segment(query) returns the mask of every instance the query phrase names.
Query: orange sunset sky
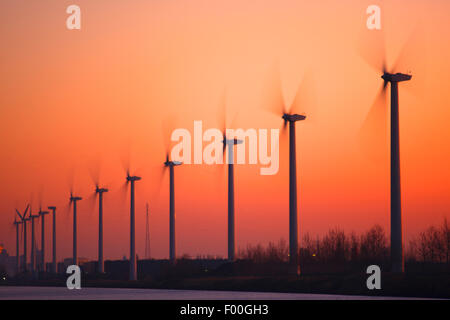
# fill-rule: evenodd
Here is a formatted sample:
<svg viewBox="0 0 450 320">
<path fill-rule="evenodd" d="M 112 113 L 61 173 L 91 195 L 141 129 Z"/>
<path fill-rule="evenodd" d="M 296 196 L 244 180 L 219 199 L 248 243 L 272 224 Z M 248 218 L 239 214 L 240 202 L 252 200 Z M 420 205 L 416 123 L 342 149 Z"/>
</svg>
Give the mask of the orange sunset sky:
<svg viewBox="0 0 450 320">
<path fill-rule="evenodd" d="M 129 159 L 131 170 L 144 178 L 136 186 L 136 228 L 137 254 L 143 258 L 145 246 L 145 203 L 150 205 L 151 255 L 156 258 L 168 258 L 169 230 L 168 174 L 159 182 L 165 155 L 163 122 L 171 116 L 176 127 L 193 130 L 193 120 L 203 120 L 204 128 L 219 127 L 219 103 L 223 88 L 227 87 L 229 123 L 236 114 L 234 126 L 244 128 L 280 128 L 282 120 L 262 109 L 264 82 L 274 61 L 279 62 L 284 98 L 290 103 L 306 70 L 313 73 L 316 102 L 307 121 L 297 123 L 297 156 L 300 239 L 306 231 L 315 236 L 335 227 L 360 233 L 377 223 L 389 231 L 389 164 L 387 156 L 375 161 L 365 153 L 358 143 L 358 133 L 382 83 L 380 75 L 361 58 L 358 47 L 367 44 L 366 8 L 373 3 L 382 7 L 382 27 L 385 34 L 387 61 L 392 64 L 413 33 L 413 45 L 403 61 L 405 70 L 413 73 L 412 82 L 400 84 L 400 135 L 404 239 L 408 240 L 428 226 L 449 218 L 450 190 L 450 80 L 450 2 L 446 0 L 323 0 L 319 1 L 283 0 L 146 0 L 74 0 L 68 1 L 32 0 L 2 1 L 0 6 L 0 241 L 11 254 L 15 254 L 14 208 L 23 210 L 30 201 L 35 212 L 40 206 L 57 205 L 58 260 L 72 255 L 72 215 L 68 208 L 71 183 L 76 194 L 85 198 L 79 204 L 79 257 L 97 258 L 97 214 L 92 199 L 94 187 L 90 174 L 100 168 L 100 182 L 111 189 L 104 199 L 105 258 L 116 259 L 129 254 L 129 204 L 122 194 L 125 177 L 122 161 Z M 221 166 L 186 165 L 176 168 L 177 254 L 208 254 L 226 256 L 227 235 L 226 170 Z M 236 248 L 288 238 L 288 161 L 287 136 L 283 136 L 280 145 L 280 170 L 276 176 L 260 176 L 260 165 L 240 165 L 236 167 Z M 81 30 L 68 30 L 66 7 L 75 3 L 81 7 Z M 47 248 L 51 248 L 51 219 L 47 219 Z"/>
</svg>

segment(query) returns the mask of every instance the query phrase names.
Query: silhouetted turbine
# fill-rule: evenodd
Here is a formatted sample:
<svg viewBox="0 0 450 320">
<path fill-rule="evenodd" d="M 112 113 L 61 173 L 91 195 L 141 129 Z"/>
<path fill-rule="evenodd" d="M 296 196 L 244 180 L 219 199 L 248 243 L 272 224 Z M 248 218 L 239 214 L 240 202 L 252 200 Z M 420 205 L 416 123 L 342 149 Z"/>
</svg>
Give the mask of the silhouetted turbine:
<svg viewBox="0 0 450 320">
<path fill-rule="evenodd" d="M 391 145 L 391 163 L 390 161 L 391 170 L 391 253 L 392 271 L 400 273 L 404 271 L 403 249 L 402 242 L 401 192 L 400 177 L 399 132 L 399 107 L 398 86 L 398 82 L 409 81 L 413 77 L 410 75 L 398 73 L 392 74 L 385 72 L 382 77 L 385 82 L 391 82 L 391 135 L 390 139 Z"/>
<path fill-rule="evenodd" d="M 181 162 L 175 161 L 169 161 L 168 154 L 164 163 L 165 167 L 169 167 L 170 179 L 170 188 L 169 217 L 169 234 L 170 232 L 169 239 L 170 237 L 169 253 L 170 261 L 175 264 L 176 258 L 176 244 L 175 221 L 176 218 L 175 213 L 175 206 L 174 183 L 174 167 L 182 164 Z"/>
<path fill-rule="evenodd" d="M 27 206 L 23 214 L 21 214 L 16 208 L 16 212 L 17 214 L 20 218 L 22 223 L 23 233 L 23 242 L 24 249 L 23 247 L 24 254 L 23 271 L 26 272 L 27 268 L 27 233 L 26 222 L 29 221 L 29 218 L 26 218 L 27 213 L 30 207 L 30 205 L 27 205 Z"/>
<path fill-rule="evenodd" d="M 95 190 L 96 194 L 98 194 L 99 198 L 99 229 L 98 250 L 98 270 L 99 274 L 104 272 L 104 268 L 103 247 L 103 193 L 108 192 L 108 189 L 104 188 L 100 188 L 97 186 Z"/>
<path fill-rule="evenodd" d="M 31 271 L 33 274 L 36 270 L 36 249 L 35 230 L 35 219 L 40 217 L 38 216 L 40 215 L 32 215 L 31 210 L 30 208 L 30 217 L 32 225 L 31 247 Z"/>
<path fill-rule="evenodd" d="M 127 173 L 126 181 L 130 183 L 130 195 L 131 193 L 130 202 L 130 264 L 129 279 L 133 281 L 133 280 L 137 280 L 137 267 L 136 263 L 135 240 L 135 181 L 141 180 L 141 177 L 135 176 L 131 176 Z"/>
<path fill-rule="evenodd" d="M 307 109 L 311 109 L 314 104 L 312 83 L 313 85 L 312 75 L 308 72 L 306 72 L 302 81 L 298 88 L 290 107 L 286 105 L 283 97 L 279 67 L 274 69 L 276 72 L 271 80 L 271 86 L 265 90 L 270 95 L 263 103 L 268 105 L 269 111 L 281 117 L 284 121 L 283 132 L 289 123 L 289 260 L 292 267 L 292 271 L 300 275 L 300 267 L 298 251 L 298 212 L 297 189 L 296 145 L 295 123 L 306 119 L 306 115 L 300 115 L 300 110 L 304 112 Z"/>
<path fill-rule="evenodd" d="M 16 217 L 15 216 L 14 223 L 16 230 L 16 274 L 19 274 L 20 272 L 20 263 L 19 240 L 19 225 L 23 223 L 21 221 L 17 221 Z"/>
<path fill-rule="evenodd" d="M 223 151 L 225 151 L 225 148 L 228 147 L 228 205 L 228 261 L 235 261 L 235 205 L 234 182 L 234 146 L 243 143 L 243 140 L 233 139 L 227 139 L 225 133 L 223 135 L 224 138 L 223 143 L 224 144 Z"/>
<path fill-rule="evenodd" d="M 52 226 L 52 271 L 53 273 L 57 273 L 57 267 L 56 248 L 56 207 L 52 206 L 49 206 L 48 209 L 53 211 L 52 212 L 53 223 Z"/>
<path fill-rule="evenodd" d="M 70 198 L 70 202 L 73 206 L 73 265 L 78 265 L 77 245 L 77 201 L 83 200 L 81 199 L 83 198 L 74 196 L 71 192 Z"/>
<path fill-rule="evenodd" d="M 295 122 L 305 120 L 306 116 L 295 114 L 284 114 L 282 117 L 285 123 L 289 123 L 289 245 L 289 250 L 290 262 L 299 268 L 298 249 L 298 219 L 297 212 L 298 208 L 297 195 L 297 180 L 296 157 L 296 145 Z"/>
<path fill-rule="evenodd" d="M 38 213 L 41 218 L 41 265 L 41 271 L 45 272 L 46 271 L 45 268 L 45 215 L 49 213 L 48 211 L 43 211 L 40 209 Z"/>
</svg>

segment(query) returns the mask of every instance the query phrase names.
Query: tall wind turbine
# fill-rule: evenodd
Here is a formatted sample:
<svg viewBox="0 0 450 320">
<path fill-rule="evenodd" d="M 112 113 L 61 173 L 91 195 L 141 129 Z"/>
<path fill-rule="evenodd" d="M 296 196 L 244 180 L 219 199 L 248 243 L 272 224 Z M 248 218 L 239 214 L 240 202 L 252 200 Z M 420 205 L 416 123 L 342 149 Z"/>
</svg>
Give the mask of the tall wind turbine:
<svg viewBox="0 0 450 320">
<path fill-rule="evenodd" d="M 70 202 L 73 206 L 73 264 L 76 265 L 78 264 L 77 245 L 77 201 L 79 201 L 83 199 L 81 197 L 73 196 L 72 192 L 71 191 L 70 198 Z"/>
<path fill-rule="evenodd" d="M 146 207 L 146 231 L 145 250 L 145 259 L 150 259 L 150 239 L 149 220 L 149 206 L 147 202 Z"/>
<path fill-rule="evenodd" d="M 30 217 L 32 226 L 31 245 L 31 271 L 33 274 L 36 270 L 36 248 L 35 229 L 35 219 L 39 218 L 39 215 L 32 215 L 31 208 L 30 210 Z"/>
<path fill-rule="evenodd" d="M 46 271 L 45 268 L 45 215 L 49 213 L 48 211 L 43 211 L 40 209 L 38 214 L 41 218 L 41 263 L 42 263 L 41 267 L 41 271 L 45 272 Z"/>
<path fill-rule="evenodd" d="M 234 146 L 243 143 L 243 140 L 239 140 L 235 138 L 231 139 L 227 139 L 225 132 L 224 132 L 223 136 L 224 152 L 226 147 L 228 147 L 228 159 L 227 163 L 228 165 L 228 261 L 235 261 L 235 202 L 234 179 Z"/>
<path fill-rule="evenodd" d="M 30 219 L 26 217 L 26 216 L 30 206 L 28 204 L 25 210 L 22 215 L 16 208 L 16 212 L 20 219 L 21 219 L 23 231 L 23 253 L 24 251 L 23 271 L 26 272 L 27 270 L 27 228 L 26 222 Z"/>
<path fill-rule="evenodd" d="M 366 54 L 362 56 L 376 71 L 382 73 L 383 84 L 375 100 L 375 102 L 371 107 L 363 125 L 362 129 L 366 130 L 377 121 L 379 122 L 387 119 L 375 119 L 376 114 L 381 113 L 385 116 L 387 115 L 386 96 L 387 87 L 390 82 L 391 88 L 391 92 L 390 100 L 391 104 L 390 115 L 390 199 L 391 245 L 391 272 L 400 273 L 404 272 L 404 263 L 402 233 L 401 187 L 400 178 L 400 156 L 399 133 L 399 100 L 398 83 L 412 80 L 412 75 L 396 72 L 404 62 L 406 52 L 405 48 L 411 46 L 411 42 L 415 38 L 410 38 L 402 49 L 400 54 L 390 71 L 387 66 L 384 44 L 384 38 L 380 36 L 378 45 L 374 40 L 373 44 L 380 46 L 380 52 L 376 52 L 375 60 Z M 384 132 L 377 132 L 377 135 L 382 136 Z"/>
<path fill-rule="evenodd" d="M 103 193 L 108 192 L 108 189 L 104 188 L 100 188 L 97 184 L 95 191 L 95 194 L 98 194 L 99 204 L 99 219 L 98 250 L 98 270 L 99 274 L 104 272 L 104 267 L 103 246 Z"/>
<path fill-rule="evenodd" d="M 52 211 L 53 224 L 52 225 L 52 271 L 54 273 L 58 272 L 57 271 L 57 267 L 56 248 L 56 207 L 54 206 L 49 206 L 48 209 Z"/>
<path fill-rule="evenodd" d="M 270 111 L 281 117 L 284 122 L 283 131 L 285 131 L 289 123 L 289 134 L 289 261 L 296 273 L 300 275 L 300 267 L 298 251 L 299 246 L 298 241 L 299 238 L 298 233 L 299 228 L 298 223 L 298 205 L 297 174 L 296 151 L 296 122 L 305 120 L 307 116 L 299 114 L 301 110 L 305 110 L 305 108 L 311 108 L 312 101 L 310 100 L 312 92 L 312 80 L 309 73 L 305 75 L 302 82 L 298 88 L 292 103 L 290 107 L 287 106 L 284 100 L 282 91 L 280 74 L 277 67 L 277 73 L 271 81 L 276 80 L 267 91 L 271 94 L 268 100 L 263 103 L 268 103 Z"/>
<path fill-rule="evenodd" d="M 17 219 L 15 216 L 14 223 L 16 230 L 16 274 L 19 274 L 20 272 L 20 252 L 19 248 L 20 244 L 19 231 L 19 225 L 23 223 L 22 221 L 17 221 Z"/>
<path fill-rule="evenodd" d="M 178 161 L 169 161 L 169 156 L 167 153 L 166 157 L 166 161 L 164 162 L 164 166 L 169 168 L 170 180 L 170 185 L 169 189 L 170 193 L 169 212 L 169 226 L 170 238 L 169 255 L 171 263 L 175 263 L 176 259 L 176 244 L 175 221 L 176 218 L 175 213 L 175 204 L 174 183 L 175 185 L 174 178 L 174 167 L 183 164 Z"/>
<path fill-rule="evenodd" d="M 227 204 L 228 224 L 227 245 L 228 261 L 235 261 L 235 205 L 234 172 L 234 151 L 235 145 L 242 144 L 244 140 L 240 140 L 234 137 L 226 137 L 227 123 L 227 115 L 226 94 L 226 90 L 223 94 L 220 107 L 222 110 L 220 111 L 222 119 L 219 120 L 222 122 L 223 147 L 222 151 L 225 158 L 225 151 L 228 146 L 228 157 L 226 162 L 228 165 L 228 186 L 227 195 L 228 199 Z"/>
<path fill-rule="evenodd" d="M 129 279 L 133 281 L 133 280 L 137 280 L 137 267 L 136 262 L 135 239 L 135 182 L 141 180 L 141 177 L 135 176 L 131 176 L 127 170 L 126 183 L 130 183 L 130 241 L 130 264 Z"/>
</svg>

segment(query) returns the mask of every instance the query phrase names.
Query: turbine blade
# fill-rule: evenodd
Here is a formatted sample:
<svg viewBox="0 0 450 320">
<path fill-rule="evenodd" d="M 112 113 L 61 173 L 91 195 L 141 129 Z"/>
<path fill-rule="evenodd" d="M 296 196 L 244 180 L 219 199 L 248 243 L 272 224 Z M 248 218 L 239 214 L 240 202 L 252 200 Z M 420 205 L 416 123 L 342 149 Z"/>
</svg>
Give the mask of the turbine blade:
<svg viewBox="0 0 450 320">
<path fill-rule="evenodd" d="M 420 30 L 418 25 L 416 25 L 413 31 L 409 35 L 407 39 L 402 47 L 392 68 L 393 72 L 398 72 L 405 73 L 412 68 L 416 62 L 422 61 L 423 50 L 424 48 L 421 46 L 419 32 Z"/>
<path fill-rule="evenodd" d="M 369 30 L 365 28 L 358 42 L 357 49 L 358 53 L 362 59 L 378 73 L 387 71 L 386 51 L 385 46 L 385 38 L 383 30 Z"/>
<path fill-rule="evenodd" d="M 421 98 L 424 96 L 427 90 L 427 83 L 428 65 L 429 61 L 428 56 L 428 42 L 430 37 L 425 33 L 426 31 L 418 25 L 416 25 L 409 35 L 402 48 L 394 64 L 393 71 L 408 74 L 412 74 L 413 78 L 411 80 L 401 84 L 402 87 L 404 87 L 416 97 Z"/>
<path fill-rule="evenodd" d="M 28 204 L 25 210 L 23 215 L 23 219 L 27 218 L 26 217 L 26 215 L 30 207 L 30 204 Z"/>
<path fill-rule="evenodd" d="M 95 193 L 91 193 L 87 199 L 86 198 L 87 208 L 88 212 L 90 217 L 92 217 L 95 210 L 96 205 L 97 193 L 98 192 L 93 192 Z"/>
<path fill-rule="evenodd" d="M 262 108 L 267 111 L 277 116 L 281 116 L 287 112 L 283 96 L 279 63 L 275 63 L 270 67 L 268 78 L 263 85 L 262 102 Z"/>
<path fill-rule="evenodd" d="M 161 130 L 164 146 L 164 150 L 166 154 L 170 154 L 171 149 L 173 144 L 171 140 L 171 137 L 172 133 L 177 126 L 176 127 L 177 120 L 176 122 L 176 117 L 171 115 L 172 116 L 167 116 L 162 122 L 162 126 Z"/>
<path fill-rule="evenodd" d="M 309 69 L 305 74 L 300 85 L 299 86 L 290 108 L 289 112 L 292 114 L 297 114 L 306 115 L 308 122 L 310 118 L 314 119 L 313 112 L 315 109 L 316 103 L 315 94 L 314 81 L 312 72 Z"/>
<path fill-rule="evenodd" d="M 388 109 L 386 101 L 386 97 L 387 89 L 385 84 L 383 84 L 372 105 L 367 115 L 359 132 L 358 137 L 360 147 L 364 154 L 373 160 L 378 161 L 388 161 Z"/>
<path fill-rule="evenodd" d="M 224 133 L 227 127 L 227 88 L 225 87 L 219 101 L 219 109 L 218 113 L 219 117 L 218 122 L 222 131 Z"/>
<path fill-rule="evenodd" d="M 92 181 L 96 187 L 100 184 L 100 174 L 101 166 L 99 161 L 96 161 L 95 164 L 91 165 L 89 168 L 89 174 Z"/>
<path fill-rule="evenodd" d="M 118 190 L 118 196 L 119 202 L 121 206 L 121 207 L 125 207 L 126 202 L 127 198 L 128 185 L 128 181 L 127 181 L 123 183 Z"/>
<path fill-rule="evenodd" d="M 15 209 L 17 214 L 18 214 L 22 221 L 24 218 L 17 209 Z"/>
</svg>

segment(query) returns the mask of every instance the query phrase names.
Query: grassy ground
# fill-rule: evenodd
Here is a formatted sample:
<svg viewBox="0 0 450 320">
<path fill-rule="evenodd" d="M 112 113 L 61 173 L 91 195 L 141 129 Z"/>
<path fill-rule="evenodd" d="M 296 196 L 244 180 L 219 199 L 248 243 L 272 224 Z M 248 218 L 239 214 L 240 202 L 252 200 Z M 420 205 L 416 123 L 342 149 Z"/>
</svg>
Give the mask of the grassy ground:
<svg viewBox="0 0 450 320">
<path fill-rule="evenodd" d="M 248 276 L 244 277 L 230 276 L 174 277 L 163 279 L 145 279 L 134 282 L 119 280 L 100 279 L 92 275 L 82 278 L 82 286 L 87 287 L 141 288 L 166 289 L 208 290 L 245 291 L 276 292 L 311 293 L 357 295 L 397 296 L 412 297 L 446 298 L 450 298 L 450 274 L 407 274 L 403 275 L 384 273 L 382 277 L 381 290 L 368 290 L 366 286 L 367 274 L 334 275 L 330 274 L 292 276 Z M 47 280 L 30 280 L 25 279 L 4 281 L 3 285 L 65 286 L 65 278 L 53 279 L 48 278 Z"/>
</svg>

